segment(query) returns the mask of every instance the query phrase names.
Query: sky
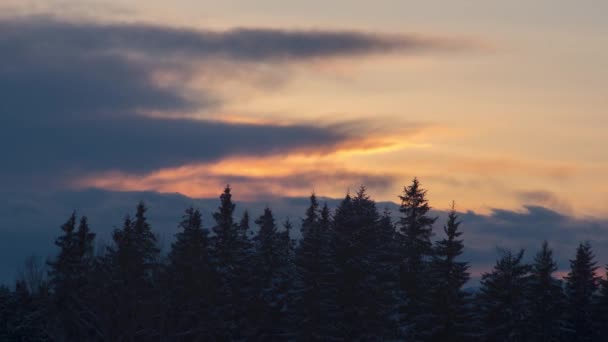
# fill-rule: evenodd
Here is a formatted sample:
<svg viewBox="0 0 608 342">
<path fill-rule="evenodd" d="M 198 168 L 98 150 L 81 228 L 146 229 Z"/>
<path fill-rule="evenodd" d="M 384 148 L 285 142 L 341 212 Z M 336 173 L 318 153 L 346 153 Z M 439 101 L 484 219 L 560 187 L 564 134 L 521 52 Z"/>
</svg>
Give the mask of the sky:
<svg viewBox="0 0 608 342">
<path fill-rule="evenodd" d="M 224 183 L 232 183 L 247 198 L 264 195 L 303 196 L 313 191 L 336 198 L 364 183 L 381 199 L 395 201 L 403 186 L 416 176 L 423 181 L 436 208 L 447 208 L 455 199 L 460 209 L 488 213 L 494 208 L 518 209 L 527 204 L 538 205 L 581 217 L 608 217 L 608 174 L 606 91 L 608 77 L 608 24 L 604 19 L 608 5 L 601 1 L 340 1 L 146 1 L 8 1 L 2 1 L 0 49 L 5 62 L 0 70 L 0 89 L 9 100 L 3 104 L 2 150 L 7 166 L 1 171 L 4 187 L 95 188 L 117 191 L 149 190 L 198 197 L 213 197 Z"/>
<path fill-rule="evenodd" d="M 182 209 L 167 213 L 189 199 L 215 199 L 228 182 L 239 200 L 255 207 L 268 202 L 281 207 L 283 198 L 304 198 L 312 192 L 336 199 L 364 184 L 375 201 L 396 202 L 405 185 L 417 176 L 427 190 L 431 205 L 442 213 L 454 202 L 472 229 L 470 257 L 488 265 L 497 245 L 532 246 L 548 236 L 560 247 L 563 262 L 571 254 L 566 245 L 588 238 L 603 246 L 608 212 L 607 96 L 608 78 L 608 2 L 596 0 L 428 1 L 388 0 L 365 1 L 191 0 L 160 1 L 110 0 L 4 0 L 0 2 L 0 154 L 0 236 L 10 251 L 26 253 L 17 231 L 27 235 L 54 221 L 53 230 L 72 209 L 86 209 L 110 231 L 109 216 L 119 219 L 133 205 L 126 199 L 164 199 L 151 209 L 162 210 L 160 225 L 176 222 Z M 298 211 L 286 204 L 277 210 L 285 215 Z"/>
</svg>

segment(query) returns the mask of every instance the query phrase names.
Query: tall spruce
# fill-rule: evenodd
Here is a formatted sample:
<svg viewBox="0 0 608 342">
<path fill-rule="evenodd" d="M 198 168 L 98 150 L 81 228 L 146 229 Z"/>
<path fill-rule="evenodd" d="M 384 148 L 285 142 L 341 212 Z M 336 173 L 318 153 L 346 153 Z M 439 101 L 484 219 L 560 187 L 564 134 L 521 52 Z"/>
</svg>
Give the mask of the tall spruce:
<svg viewBox="0 0 608 342">
<path fill-rule="evenodd" d="M 594 325 L 600 339 L 604 340 L 608 339 L 608 324 L 605 323 L 608 322 L 608 266 L 606 266 L 605 271 L 605 278 L 600 280 L 600 288 L 596 300 L 595 304 L 594 317 Z"/>
<path fill-rule="evenodd" d="M 77 230 L 76 226 L 77 218 L 74 212 L 65 224 L 61 227 L 63 234 L 56 239 L 55 243 L 60 249 L 57 257 L 52 261 L 48 263 L 50 267 L 49 276 L 50 283 L 53 293 L 53 318 L 56 319 L 57 327 L 52 331 L 56 340 L 70 340 L 83 339 L 87 337 L 87 333 L 95 315 L 91 313 L 86 288 L 92 266 L 93 256 L 93 241 L 96 235 L 90 231 L 86 217 L 81 217 Z"/>
<path fill-rule="evenodd" d="M 160 250 L 157 244 L 157 240 L 152 232 L 146 216 L 147 207 L 141 201 L 137 206 L 134 221 L 127 215 L 121 229 L 114 229 L 113 236 L 114 246 L 109 247 L 106 255 L 98 265 L 99 271 L 98 276 L 104 275 L 110 279 L 106 287 L 94 289 L 101 292 L 96 295 L 103 317 L 99 317 L 101 326 L 98 330 L 100 339 L 131 341 L 154 338 L 158 336 L 157 325 L 159 317 L 156 287 L 156 276 Z"/>
<path fill-rule="evenodd" d="M 293 290 L 295 282 L 296 273 L 295 264 L 295 241 L 291 236 L 291 232 L 293 228 L 291 221 L 287 218 L 283 224 L 283 230 L 278 233 L 277 253 L 279 257 L 279 261 L 276 273 L 276 282 L 274 286 L 275 297 L 275 306 L 278 310 L 274 310 L 275 315 L 272 320 L 278 323 L 274 330 L 277 339 L 289 340 L 293 341 L 296 336 L 291 324 L 294 320 L 295 308 L 295 303 Z"/>
<path fill-rule="evenodd" d="M 334 218 L 334 232 L 332 246 L 332 250 L 335 260 L 335 275 L 336 299 L 340 309 L 336 321 L 339 328 L 340 337 L 349 340 L 382 340 L 391 334 L 391 304 L 395 302 L 390 296 L 391 292 L 385 293 L 378 289 L 381 272 L 385 267 L 385 256 L 380 252 L 384 249 L 389 249 L 391 244 L 391 236 L 384 231 L 380 229 L 380 215 L 373 200 L 367 195 L 365 187 L 361 186 L 354 197 L 347 195 L 336 210 Z"/>
<path fill-rule="evenodd" d="M 337 311 L 333 282 L 334 272 L 333 259 L 330 254 L 330 241 L 332 236 L 330 211 L 326 204 L 319 212 L 319 204 L 314 193 L 310 196 L 310 204 L 302 221 L 301 231 L 302 237 L 295 254 L 296 279 L 294 285 L 294 319 L 292 327 L 295 333 L 297 341 L 330 341 L 335 339 L 336 334 L 333 322 Z"/>
<path fill-rule="evenodd" d="M 469 312 L 469 294 L 463 290 L 463 286 L 467 283 L 470 278 L 468 271 L 469 266 L 467 262 L 459 261 L 458 258 L 462 255 L 464 247 L 463 240 L 459 237 L 463 234 L 459 229 L 460 223 L 453 203 L 446 225 L 442 228 L 446 236 L 435 243 L 433 258 L 430 267 L 432 282 L 430 292 L 431 305 L 430 311 L 433 316 L 430 328 L 432 332 L 429 341 L 464 341 L 472 337 L 470 326 L 471 316 Z"/>
<path fill-rule="evenodd" d="M 529 317 L 530 337 L 533 341 L 546 342 L 560 341 L 564 335 L 565 323 L 564 319 L 565 305 L 565 298 L 561 280 L 554 278 L 553 273 L 557 271 L 557 264 L 553 257 L 553 252 L 549 247 L 547 241 L 544 241 L 540 250 L 535 257 L 531 269 L 528 296 Z"/>
<path fill-rule="evenodd" d="M 259 302 L 256 306 L 257 329 L 256 338 L 263 340 L 276 340 L 278 337 L 278 330 L 282 328 L 278 321 L 273 320 L 280 318 L 280 309 L 277 288 L 278 280 L 278 270 L 281 262 L 279 253 L 279 242 L 277 229 L 273 213 L 270 208 L 266 207 L 263 214 L 255 221 L 259 228 L 257 234 L 254 239 L 256 250 L 256 290 Z"/>
<path fill-rule="evenodd" d="M 382 337 L 383 340 L 394 340 L 399 337 L 399 333 L 398 329 L 399 323 L 398 317 L 399 267 L 401 259 L 399 246 L 396 237 L 396 228 L 393 222 L 391 212 L 386 208 L 379 220 L 370 240 L 370 272 L 368 276 L 370 296 L 372 300 L 369 307 L 371 310 L 372 317 L 369 324 L 373 324 L 372 328 L 375 335 Z"/>
<path fill-rule="evenodd" d="M 203 228 L 202 219 L 200 211 L 190 207 L 185 212 L 179 225 L 179 231 L 169 253 L 167 266 L 165 295 L 168 301 L 164 323 L 166 339 L 175 340 L 216 340 L 219 335 L 216 331 L 217 324 L 215 311 L 217 296 L 217 277 L 211 264 L 209 246 L 209 231 Z"/>
<path fill-rule="evenodd" d="M 477 298 L 477 312 L 479 316 L 481 332 L 481 341 L 514 342 L 527 340 L 527 321 L 529 317 L 526 296 L 526 292 L 529 281 L 530 266 L 523 262 L 524 250 L 520 251 L 514 255 L 511 251 L 505 251 L 503 255 L 496 263 L 492 271 L 482 275 L 481 286 Z"/>
<path fill-rule="evenodd" d="M 253 281 L 254 277 L 251 242 L 246 234 L 242 234 L 244 227 L 234 222 L 235 205 L 232 200 L 231 188 L 228 184 L 220 196 L 220 205 L 213 215 L 216 224 L 213 228 L 214 235 L 211 239 L 211 247 L 213 262 L 219 278 L 219 295 L 221 300 L 218 304 L 218 313 L 223 326 L 217 330 L 226 332 L 224 338 L 230 340 L 238 340 L 245 339 L 253 335 L 257 329 L 253 323 L 257 318 L 253 317 L 256 297 Z"/>
<path fill-rule="evenodd" d="M 400 268 L 400 297 L 399 301 L 401 318 L 400 327 L 402 333 L 412 340 L 428 338 L 429 331 L 428 326 L 431 319 L 428 305 L 429 295 L 428 291 L 431 287 L 428 269 L 429 262 L 433 253 L 431 238 L 433 234 L 432 228 L 437 218 L 429 215 L 430 208 L 426 195 L 426 190 L 422 188 L 418 179 L 414 178 L 411 185 L 405 187 L 403 195 L 399 196 L 401 203 L 400 208 L 401 216 L 399 222 L 399 233 L 398 238 L 402 254 L 402 260 Z"/>
<path fill-rule="evenodd" d="M 600 277 L 595 274 L 598 268 L 590 243 L 586 242 L 580 244 L 577 249 L 575 258 L 570 261 L 571 270 L 565 278 L 566 282 L 566 294 L 568 298 L 567 310 L 568 314 L 568 323 L 570 331 L 569 337 L 569 341 L 597 341 L 593 324 L 593 306 L 594 296 L 598 289 Z"/>
</svg>

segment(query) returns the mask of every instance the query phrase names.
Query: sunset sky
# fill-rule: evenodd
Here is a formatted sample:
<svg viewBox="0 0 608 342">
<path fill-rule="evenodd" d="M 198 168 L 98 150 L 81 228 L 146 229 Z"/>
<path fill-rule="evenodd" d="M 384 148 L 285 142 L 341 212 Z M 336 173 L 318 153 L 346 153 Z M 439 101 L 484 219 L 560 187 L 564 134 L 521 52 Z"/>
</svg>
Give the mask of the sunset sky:
<svg viewBox="0 0 608 342">
<path fill-rule="evenodd" d="M 414 176 L 420 177 L 434 207 L 445 210 L 455 199 L 459 209 L 487 213 L 493 208 L 520 210 L 525 205 L 538 205 L 577 217 L 608 217 L 608 95 L 608 1 L 523 1 L 410 1 L 402 0 L 296 1 L 276 0 L 242 1 L 73 0 L 41 1 L 3 0 L 0 4 L 0 82 L 1 102 L 0 151 L 3 157 L 0 187 L 20 190 L 97 188 L 115 191 L 153 190 L 200 198 L 216 197 L 224 184 L 231 183 L 243 199 L 265 196 L 306 196 L 312 192 L 336 198 L 364 183 L 377 200 L 393 201 Z"/>
</svg>

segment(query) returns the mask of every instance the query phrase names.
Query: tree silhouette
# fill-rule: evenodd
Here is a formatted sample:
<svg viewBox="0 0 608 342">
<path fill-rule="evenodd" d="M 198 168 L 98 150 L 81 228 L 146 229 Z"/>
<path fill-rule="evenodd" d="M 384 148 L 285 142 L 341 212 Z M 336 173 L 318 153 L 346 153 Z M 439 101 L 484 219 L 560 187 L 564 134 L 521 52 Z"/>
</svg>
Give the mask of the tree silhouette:
<svg viewBox="0 0 608 342">
<path fill-rule="evenodd" d="M 503 255 L 497 262 L 491 272 L 483 274 L 480 289 L 477 298 L 477 309 L 481 325 L 481 336 L 484 341 L 525 341 L 527 337 L 527 331 L 528 307 L 525 296 L 529 280 L 530 266 L 523 262 L 524 250 L 514 254 L 510 251 L 504 251 Z"/>
<path fill-rule="evenodd" d="M 549 246 L 547 241 L 544 241 L 540 250 L 536 255 L 531 268 L 528 299 L 529 307 L 529 324 L 531 332 L 531 338 L 535 341 L 559 341 L 564 337 L 565 328 L 564 314 L 565 308 L 565 295 L 564 295 L 561 281 L 553 277 L 553 273 L 557 270 L 557 264 L 553 258 L 553 253 Z"/>
<path fill-rule="evenodd" d="M 180 231 L 176 235 L 176 239 L 171 248 L 168 259 L 164 280 L 165 285 L 166 313 L 163 325 L 166 329 L 165 336 L 169 339 L 213 340 L 220 334 L 215 330 L 217 325 L 216 305 L 217 297 L 217 276 L 212 266 L 209 245 L 209 231 L 203 228 L 201 212 L 191 207 L 185 211 L 179 226 Z"/>
<path fill-rule="evenodd" d="M 569 336 L 570 341 L 595 341 L 593 325 L 593 306 L 594 296 L 598 288 L 600 278 L 595 274 L 598 268 L 590 243 L 586 242 L 580 244 L 577 249 L 575 259 L 570 260 L 571 270 L 565 278 L 566 282 L 566 292 L 568 299 L 567 310 L 569 317 L 568 321 L 571 332 Z"/>
<path fill-rule="evenodd" d="M 314 193 L 310 197 L 310 203 L 301 227 L 302 237 L 296 251 L 295 257 L 296 275 L 294 295 L 295 317 L 293 327 L 298 341 L 323 341 L 332 340 L 336 333 L 332 323 L 337 310 L 333 283 L 335 266 L 330 251 L 330 243 L 332 234 L 330 212 L 326 204 L 319 213 L 319 204 Z"/>
<path fill-rule="evenodd" d="M 459 230 L 460 222 L 453 205 L 448 217 L 448 221 L 443 229 L 445 237 L 435 243 L 433 258 L 430 267 L 431 276 L 430 301 L 430 309 L 432 316 L 432 324 L 429 329 L 433 332 L 429 340 L 436 341 L 464 341 L 472 335 L 469 326 L 471 317 L 469 311 L 468 300 L 469 294 L 463 291 L 463 287 L 469 280 L 468 263 L 456 260 L 462 255 L 464 247 L 463 240 L 458 238 L 463 234 Z"/>
<path fill-rule="evenodd" d="M 427 329 L 431 319 L 428 308 L 428 289 L 430 289 L 430 280 L 428 276 L 428 265 L 433 252 L 431 238 L 433 234 L 432 227 L 437 218 L 429 216 L 430 207 L 426 195 L 426 191 L 420 185 L 418 179 L 414 178 L 411 185 L 404 188 L 404 193 L 399 197 L 401 201 L 400 210 L 402 215 L 399 221 L 399 231 L 398 240 L 400 244 L 402 253 L 402 261 L 400 269 L 400 297 L 401 330 L 412 339 L 424 338 L 431 332 Z"/>
<path fill-rule="evenodd" d="M 589 242 L 579 245 L 565 281 L 565 292 L 556 276 L 557 264 L 548 243 L 544 242 L 530 266 L 523 261 L 524 252 L 504 251 L 490 272 L 483 273 L 479 290 L 473 296 L 463 287 L 476 285 L 469 280 L 469 263 L 462 259 L 464 246 L 459 216 L 452 206 L 440 237 L 432 243 L 434 217 L 420 183 L 415 178 L 401 196 L 400 216 L 396 226 L 388 209 L 381 214 L 363 186 L 353 196 L 347 194 L 332 214 L 327 204 L 321 206 L 315 194 L 311 194 L 309 204 L 300 223 L 301 237 L 298 242 L 291 236 L 292 222 L 288 219 L 279 228 L 272 209 L 267 206 L 251 228 L 249 214 L 246 210 L 238 223 L 234 221 L 235 207 L 229 185 L 220 196 L 220 205 L 214 213 L 211 232 L 203 226 L 203 213 L 191 207 L 185 210 L 169 250 L 163 253 L 148 221 L 146 205 L 139 203 L 134 216 L 126 216 L 121 227 L 113 229 L 113 244 L 93 255 L 94 235 L 85 216 L 79 219 L 74 212 L 63 225 L 55 242 L 59 252 L 46 264 L 35 257 L 27 258 L 23 272 L 12 287 L 0 286 L 0 341 L 378 341 L 603 341 L 608 334 L 608 282 L 596 274 L 598 268 Z"/>
</svg>

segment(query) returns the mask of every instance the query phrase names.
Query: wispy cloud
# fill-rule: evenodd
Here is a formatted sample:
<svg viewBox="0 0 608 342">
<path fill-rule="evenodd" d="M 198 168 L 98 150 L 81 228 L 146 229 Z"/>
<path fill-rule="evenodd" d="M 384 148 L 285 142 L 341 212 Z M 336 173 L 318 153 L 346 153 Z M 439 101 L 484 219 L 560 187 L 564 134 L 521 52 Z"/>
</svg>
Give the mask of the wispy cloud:
<svg viewBox="0 0 608 342">
<path fill-rule="evenodd" d="M 155 59 L 161 58 L 184 57 L 198 59 L 227 58 L 239 61 L 265 61 L 269 62 L 303 60 L 315 58 L 339 57 L 394 52 L 404 53 L 422 51 L 443 51 L 476 50 L 484 45 L 471 39 L 426 36 L 418 34 L 384 34 L 356 31 L 263 29 L 259 28 L 238 28 L 222 31 L 168 27 L 159 25 L 65 21 L 39 16 L 16 19 L 3 19 L 0 25 L 6 38 L 23 42 L 32 43 L 36 42 L 57 48 L 86 51 L 94 53 L 132 53 L 141 57 L 151 56 Z"/>
<path fill-rule="evenodd" d="M 391 53 L 408 53 L 418 51 L 450 51 L 475 47 L 470 42 L 444 38 L 430 38 L 414 35 L 391 35 L 352 31 L 294 31 L 279 29 L 240 28 L 224 31 L 199 30 L 144 24 L 105 23 L 92 21 L 70 21 L 44 16 L 0 18 L 0 52 L 4 61 L 0 66 L 0 91 L 4 99 L 2 105 L 3 124 L 0 128 L 0 150 L 6 166 L 0 172 L 3 184 L 17 186 L 50 184 L 59 177 L 72 177 L 76 174 L 117 170 L 141 173 L 193 163 L 203 163 L 236 155 L 264 156 L 306 149 L 325 153 L 345 144 L 352 145 L 353 128 L 345 130 L 346 125 L 303 124 L 295 122 L 286 125 L 243 123 L 202 120 L 175 114 L 218 109 L 225 99 L 215 96 L 212 84 L 196 92 L 188 86 L 201 68 L 213 69 L 217 62 L 222 65 L 218 72 L 239 78 L 242 74 L 231 72 L 229 65 L 268 63 L 277 66 L 309 60 Z M 363 135 L 356 145 L 364 149 L 383 148 L 395 142 L 373 141 Z"/>
</svg>

